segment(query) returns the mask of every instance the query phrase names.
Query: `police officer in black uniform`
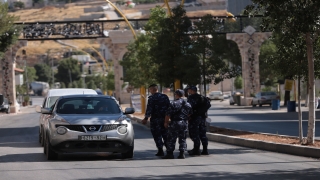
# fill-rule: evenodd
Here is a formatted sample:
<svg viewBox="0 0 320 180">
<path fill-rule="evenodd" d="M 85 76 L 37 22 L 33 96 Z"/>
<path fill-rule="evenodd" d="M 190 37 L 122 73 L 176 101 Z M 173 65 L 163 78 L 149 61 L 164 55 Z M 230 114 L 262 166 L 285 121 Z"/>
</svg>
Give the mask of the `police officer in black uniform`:
<svg viewBox="0 0 320 180">
<path fill-rule="evenodd" d="M 173 152 L 175 148 L 176 140 L 178 137 L 180 155 L 179 153 L 178 159 L 183 159 L 185 158 L 184 151 L 186 151 L 187 147 L 186 140 L 188 125 L 188 120 L 190 116 L 192 113 L 192 109 L 190 104 L 182 98 L 184 93 L 184 91 L 180 89 L 176 90 L 174 95 L 175 99 L 170 105 L 166 113 L 165 122 L 164 127 L 168 128 L 167 145 L 167 152 L 166 156 L 162 157 L 165 159 L 174 159 Z M 169 119 L 171 119 L 170 123 Z"/>
<path fill-rule="evenodd" d="M 206 135 L 206 123 L 205 125 L 206 117 L 206 113 L 198 113 L 197 111 L 200 105 L 200 100 L 198 100 L 202 97 L 197 92 L 197 87 L 193 86 L 189 86 L 188 91 L 189 95 L 188 97 L 188 101 L 193 109 L 193 113 L 189 122 L 188 127 L 189 131 L 189 135 L 194 144 L 194 148 L 190 151 L 188 151 L 190 155 L 194 156 L 199 155 L 209 155 L 207 147 L 208 147 L 208 139 Z M 203 148 L 202 152 L 200 152 L 200 141 L 201 141 Z M 209 101 L 209 106 L 211 106 Z"/>
<path fill-rule="evenodd" d="M 155 142 L 158 149 L 156 156 L 164 156 L 163 146 L 166 145 L 167 135 L 167 130 L 164 126 L 164 121 L 166 112 L 170 104 L 170 102 L 168 96 L 164 94 L 158 92 L 158 88 L 156 84 L 153 84 L 148 87 L 149 92 L 153 95 L 148 96 L 148 102 L 145 117 L 142 121 L 143 125 L 147 123 L 149 116 L 150 118 L 150 128 Z"/>
</svg>

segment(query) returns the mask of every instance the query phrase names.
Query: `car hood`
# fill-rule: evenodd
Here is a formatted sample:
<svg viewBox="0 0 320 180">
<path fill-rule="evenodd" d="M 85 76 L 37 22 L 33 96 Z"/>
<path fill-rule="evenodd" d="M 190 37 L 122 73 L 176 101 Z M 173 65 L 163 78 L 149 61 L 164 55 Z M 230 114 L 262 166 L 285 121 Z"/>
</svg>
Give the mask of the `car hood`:
<svg viewBox="0 0 320 180">
<path fill-rule="evenodd" d="M 98 124 L 96 125 L 103 124 L 113 124 L 117 120 L 123 116 L 125 115 L 120 114 L 104 115 L 100 115 L 94 114 L 96 115 L 89 114 L 91 115 L 86 115 L 80 114 L 82 115 L 58 115 L 57 114 L 56 119 L 60 119 L 61 118 L 65 121 L 71 124 L 79 124 L 84 125 L 89 124 L 87 125 Z"/>
</svg>

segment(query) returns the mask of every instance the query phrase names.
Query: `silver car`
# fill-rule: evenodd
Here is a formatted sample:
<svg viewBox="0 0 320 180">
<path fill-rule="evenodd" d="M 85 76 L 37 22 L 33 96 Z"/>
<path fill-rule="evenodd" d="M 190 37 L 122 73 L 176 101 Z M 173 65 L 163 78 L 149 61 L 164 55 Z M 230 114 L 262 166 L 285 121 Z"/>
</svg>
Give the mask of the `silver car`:
<svg viewBox="0 0 320 180">
<path fill-rule="evenodd" d="M 44 99 L 43 103 L 41 107 L 37 107 L 38 109 L 42 107 L 45 108 L 49 108 L 54 105 L 54 104 L 59 97 L 62 96 L 68 95 L 85 94 L 97 94 L 97 92 L 96 91 L 92 89 L 78 88 L 63 88 L 61 89 L 50 89 Z M 41 114 L 39 120 L 39 142 L 43 147 L 44 145 L 44 140 L 45 140 L 43 135 L 44 129 L 44 125 L 47 120 L 48 117 L 51 117 L 47 114 Z"/>
<path fill-rule="evenodd" d="M 261 106 L 260 107 L 265 104 L 269 104 L 271 107 L 272 103 L 272 99 L 273 100 L 279 99 L 279 97 L 276 92 L 259 92 L 257 93 L 256 93 L 252 100 L 252 106 L 255 107 L 257 105 Z"/>
<path fill-rule="evenodd" d="M 125 115 L 134 113 L 134 108 L 126 108 L 124 113 L 115 99 L 111 96 L 97 95 L 71 95 L 67 96 L 61 96 L 51 108 L 41 108 L 41 113 L 50 115 L 45 123 L 44 130 L 44 151 L 48 160 L 52 160 L 57 159 L 59 153 L 92 152 L 100 152 L 121 153 L 123 158 L 133 158 L 134 154 L 134 131 L 131 121 L 132 120 Z"/>
</svg>

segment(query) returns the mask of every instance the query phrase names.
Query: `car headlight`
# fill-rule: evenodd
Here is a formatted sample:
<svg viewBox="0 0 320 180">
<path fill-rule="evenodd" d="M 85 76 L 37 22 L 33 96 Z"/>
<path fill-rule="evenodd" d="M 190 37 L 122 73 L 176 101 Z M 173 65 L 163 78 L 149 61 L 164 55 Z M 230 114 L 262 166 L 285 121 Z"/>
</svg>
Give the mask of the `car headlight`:
<svg viewBox="0 0 320 180">
<path fill-rule="evenodd" d="M 58 134 L 63 135 L 67 133 L 67 128 L 63 126 L 59 126 L 56 131 L 57 133 Z"/>
<path fill-rule="evenodd" d="M 115 121 L 119 123 L 122 124 L 127 124 L 128 121 L 129 123 L 131 119 L 124 115 L 122 116 L 120 116 L 118 120 Z"/>
<path fill-rule="evenodd" d="M 122 126 L 118 127 L 117 131 L 121 134 L 123 134 L 127 133 L 127 127 L 125 126 Z"/>
</svg>

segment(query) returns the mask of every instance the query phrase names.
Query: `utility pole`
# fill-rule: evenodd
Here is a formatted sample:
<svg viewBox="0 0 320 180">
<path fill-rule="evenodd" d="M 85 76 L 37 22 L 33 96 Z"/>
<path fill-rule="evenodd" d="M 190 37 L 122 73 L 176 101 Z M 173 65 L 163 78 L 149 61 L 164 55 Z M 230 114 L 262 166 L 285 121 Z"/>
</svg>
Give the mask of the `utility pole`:
<svg viewBox="0 0 320 180">
<path fill-rule="evenodd" d="M 55 87 L 54 73 L 54 71 L 53 66 L 54 68 L 53 58 L 51 58 L 51 61 L 52 65 L 51 63 L 52 75 L 52 86 Z"/>
<path fill-rule="evenodd" d="M 28 81 L 27 68 L 27 58 L 25 55 L 24 60 L 25 71 L 26 81 L 26 93 L 29 97 L 29 85 Z"/>
</svg>

